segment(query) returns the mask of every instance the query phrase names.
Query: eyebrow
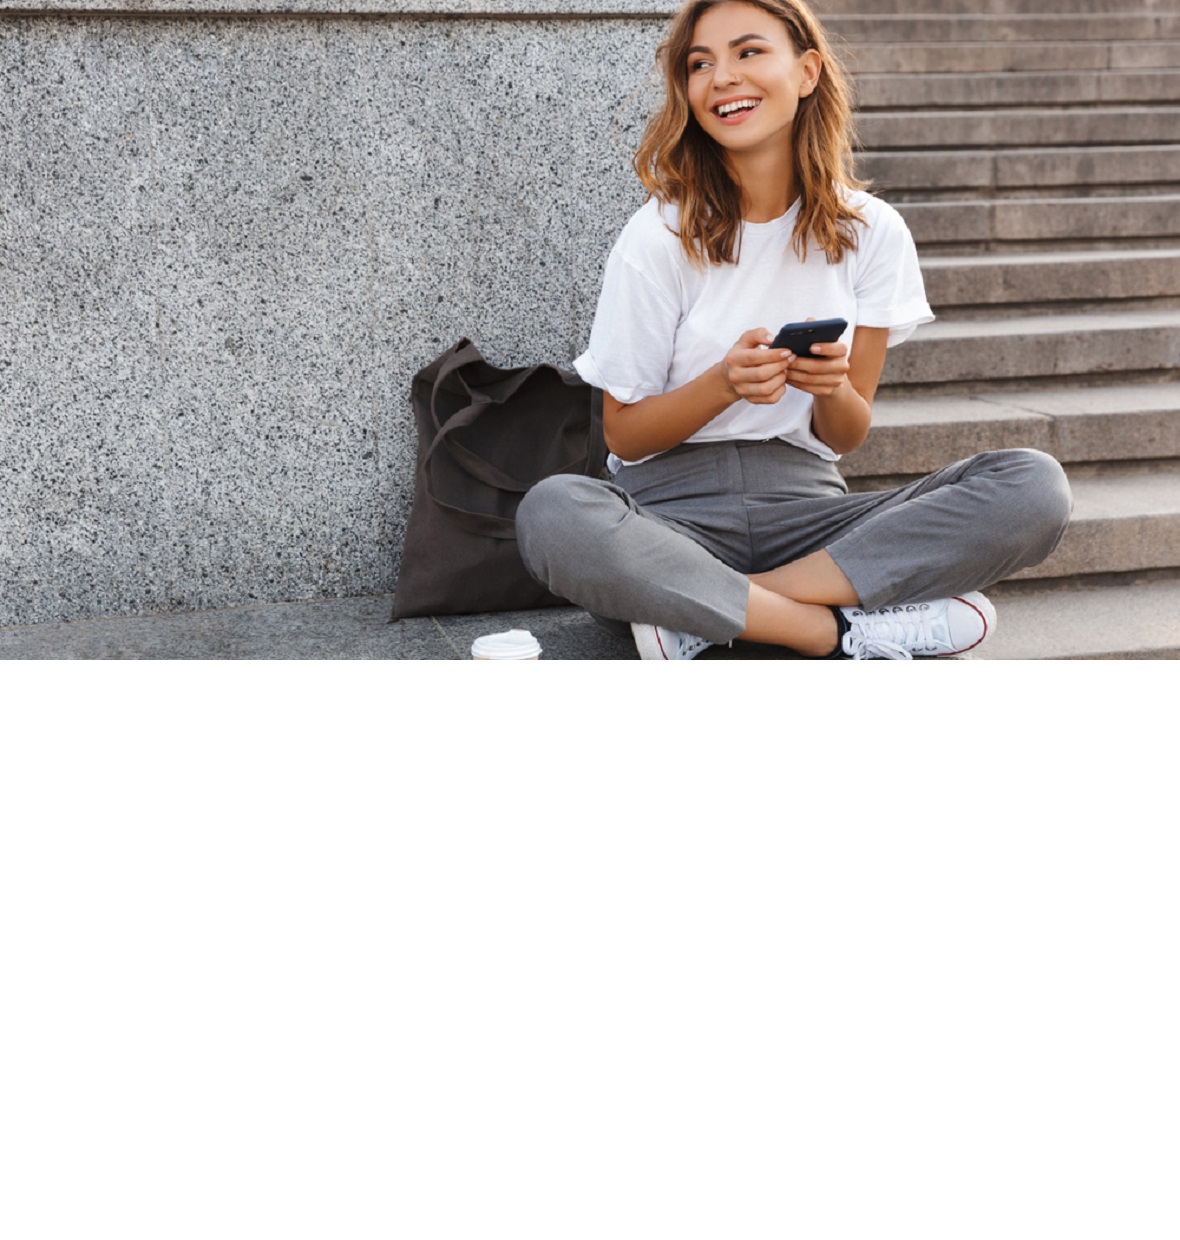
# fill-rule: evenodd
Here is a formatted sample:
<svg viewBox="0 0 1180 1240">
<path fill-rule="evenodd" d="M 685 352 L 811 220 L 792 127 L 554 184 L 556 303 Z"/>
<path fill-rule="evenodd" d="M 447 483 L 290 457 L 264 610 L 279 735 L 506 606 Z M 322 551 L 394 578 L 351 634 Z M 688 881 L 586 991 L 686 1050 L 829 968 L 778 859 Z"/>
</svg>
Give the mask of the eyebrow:
<svg viewBox="0 0 1180 1240">
<path fill-rule="evenodd" d="M 757 40 L 771 42 L 767 37 L 752 33 L 740 36 L 732 40 L 728 43 L 728 47 L 732 49 L 750 40 Z M 698 53 L 709 53 L 712 49 L 701 45 L 697 45 L 689 48 L 687 54 Z"/>
</svg>

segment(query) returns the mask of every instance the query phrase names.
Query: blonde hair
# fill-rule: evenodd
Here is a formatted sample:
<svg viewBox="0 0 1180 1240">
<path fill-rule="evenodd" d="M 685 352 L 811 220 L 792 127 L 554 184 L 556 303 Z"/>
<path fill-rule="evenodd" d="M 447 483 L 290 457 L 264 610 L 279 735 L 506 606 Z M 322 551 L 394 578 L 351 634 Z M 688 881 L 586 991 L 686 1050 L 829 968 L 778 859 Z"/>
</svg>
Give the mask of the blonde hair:
<svg viewBox="0 0 1180 1240">
<path fill-rule="evenodd" d="M 662 67 L 666 92 L 664 104 L 650 117 L 632 165 L 651 196 L 679 207 L 679 236 L 690 261 L 700 266 L 734 261 L 740 238 L 742 215 L 741 191 L 726 163 L 722 148 L 700 128 L 688 104 L 688 54 L 697 22 L 705 12 L 729 0 L 688 0 L 677 14 L 657 52 L 657 62 Z M 821 25 L 802 0 L 742 0 L 782 20 L 798 54 L 815 49 L 823 61 L 815 91 L 800 99 L 793 132 L 793 164 L 800 205 L 791 243 L 802 260 L 811 241 L 835 264 L 858 245 L 853 223 L 865 221 L 861 213 L 848 204 L 845 191 L 865 187 L 853 174 L 852 92 L 848 76 L 830 48 Z"/>
</svg>

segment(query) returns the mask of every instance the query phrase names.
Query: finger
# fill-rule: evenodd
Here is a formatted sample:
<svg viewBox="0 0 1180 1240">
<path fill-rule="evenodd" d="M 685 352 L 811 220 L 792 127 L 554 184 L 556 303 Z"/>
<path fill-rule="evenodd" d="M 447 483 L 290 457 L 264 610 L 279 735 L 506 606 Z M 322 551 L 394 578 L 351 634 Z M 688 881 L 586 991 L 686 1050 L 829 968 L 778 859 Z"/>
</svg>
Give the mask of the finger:
<svg viewBox="0 0 1180 1240">
<path fill-rule="evenodd" d="M 739 382 L 750 383 L 760 383 L 778 377 L 784 376 L 787 368 L 782 362 L 769 362 L 762 362 L 741 369 L 738 376 Z"/>
<path fill-rule="evenodd" d="M 813 396 L 828 396 L 839 390 L 843 383 L 843 379 L 837 380 L 826 377 L 811 376 L 807 377 L 803 376 L 794 377 L 788 376 L 788 381 L 789 386 Z"/>
<path fill-rule="evenodd" d="M 808 366 L 801 364 L 796 364 L 786 372 L 787 382 L 808 382 L 817 383 L 826 382 L 839 383 L 845 376 L 845 372 L 841 370 L 835 370 L 821 366 Z"/>
<path fill-rule="evenodd" d="M 758 327 L 744 332 L 739 338 L 735 345 L 735 349 L 742 349 L 751 350 L 760 345 L 768 345 L 773 342 L 773 337 L 766 327 Z"/>
<path fill-rule="evenodd" d="M 777 361 L 767 363 L 765 353 L 760 358 L 745 365 L 732 365 L 730 372 L 732 381 L 736 384 L 762 382 L 773 377 L 785 375 L 787 367 L 784 363 Z"/>
<path fill-rule="evenodd" d="M 781 389 L 785 390 L 786 382 L 785 376 L 780 374 L 760 382 L 756 382 L 743 385 L 739 390 L 744 398 L 760 397 L 764 398 Z"/>
<path fill-rule="evenodd" d="M 847 374 L 850 368 L 843 358 L 829 358 L 818 357 L 799 357 L 788 369 L 814 374 Z"/>
<path fill-rule="evenodd" d="M 776 404 L 786 394 L 787 386 L 783 381 L 763 392 L 752 392 L 744 397 L 749 403 L 763 405 Z"/>
<path fill-rule="evenodd" d="M 811 354 L 818 357 L 835 358 L 846 356 L 847 346 L 841 341 L 834 342 L 819 342 L 811 345 Z"/>
</svg>

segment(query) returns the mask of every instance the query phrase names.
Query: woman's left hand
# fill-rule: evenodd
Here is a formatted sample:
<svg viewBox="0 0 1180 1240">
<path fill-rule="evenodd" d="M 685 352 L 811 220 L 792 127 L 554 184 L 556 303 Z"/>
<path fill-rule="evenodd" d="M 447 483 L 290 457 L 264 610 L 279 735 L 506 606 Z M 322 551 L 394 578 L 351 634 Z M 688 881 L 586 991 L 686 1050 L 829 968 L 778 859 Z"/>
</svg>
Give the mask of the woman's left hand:
<svg viewBox="0 0 1180 1240">
<path fill-rule="evenodd" d="M 786 383 L 790 386 L 813 396 L 827 397 L 833 395 L 847 382 L 850 369 L 847 346 L 841 341 L 812 345 L 813 352 L 807 355 L 797 355 L 789 362 L 785 377 Z"/>
</svg>

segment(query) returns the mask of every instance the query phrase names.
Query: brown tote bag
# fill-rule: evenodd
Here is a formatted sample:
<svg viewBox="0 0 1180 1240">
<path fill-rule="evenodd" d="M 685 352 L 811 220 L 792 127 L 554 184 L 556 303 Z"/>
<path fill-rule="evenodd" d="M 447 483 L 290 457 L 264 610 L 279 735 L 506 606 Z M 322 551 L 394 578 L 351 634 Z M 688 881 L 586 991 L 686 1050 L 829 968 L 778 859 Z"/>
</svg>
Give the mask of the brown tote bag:
<svg viewBox="0 0 1180 1240">
<path fill-rule="evenodd" d="M 471 341 L 464 339 L 414 376 L 412 402 L 418 435 L 416 487 L 395 594 L 393 619 L 436 614 L 455 614 L 530 609 L 564 603 L 529 576 L 517 549 L 514 519 L 521 497 L 539 480 L 560 472 L 599 477 L 605 464 L 601 395 L 574 372 L 543 364 L 504 370 L 488 364 Z"/>
</svg>

